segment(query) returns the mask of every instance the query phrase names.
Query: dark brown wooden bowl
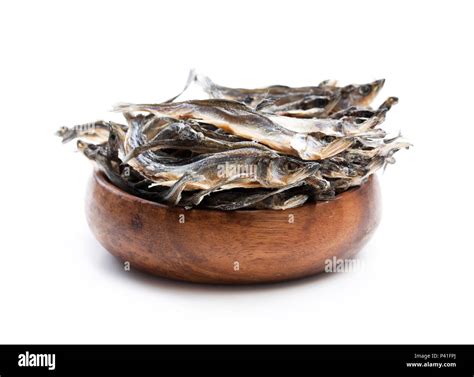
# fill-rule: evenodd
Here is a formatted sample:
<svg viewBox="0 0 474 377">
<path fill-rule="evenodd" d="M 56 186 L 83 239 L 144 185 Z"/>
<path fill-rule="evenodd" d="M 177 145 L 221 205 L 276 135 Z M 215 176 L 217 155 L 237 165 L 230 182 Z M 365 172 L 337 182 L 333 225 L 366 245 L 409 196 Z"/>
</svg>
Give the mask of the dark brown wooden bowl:
<svg viewBox="0 0 474 377">
<path fill-rule="evenodd" d="M 298 208 L 283 211 L 275 210 L 255 210 L 225 211 L 198 209 L 187 210 L 177 207 L 168 207 L 133 196 L 112 185 L 102 173 L 95 172 L 90 183 L 86 204 L 86 214 L 89 225 L 96 238 L 110 253 L 124 261 L 128 261 L 131 267 L 164 277 L 200 283 L 235 284 L 274 282 L 304 277 L 324 271 L 325 261 L 334 257 L 342 259 L 351 257 L 369 240 L 380 220 L 380 191 L 376 178 L 372 177 L 362 186 L 338 195 L 334 201 L 308 204 Z"/>
</svg>

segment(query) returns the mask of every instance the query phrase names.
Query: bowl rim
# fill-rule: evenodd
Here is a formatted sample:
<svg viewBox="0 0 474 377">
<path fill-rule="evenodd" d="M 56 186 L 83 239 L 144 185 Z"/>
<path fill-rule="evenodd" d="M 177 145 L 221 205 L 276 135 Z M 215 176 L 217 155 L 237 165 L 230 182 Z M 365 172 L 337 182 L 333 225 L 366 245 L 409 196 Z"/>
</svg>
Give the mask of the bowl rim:
<svg viewBox="0 0 474 377">
<path fill-rule="evenodd" d="M 245 210 L 241 209 L 229 211 L 207 208 L 194 208 L 187 210 L 183 207 L 175 206 L 170 206 L 133 195 L 121 189 L 113 184 L 106 176 L 104 172 L 99 169 L 94 169 L 92 179 L 98 184 L 106 190 L 115 194 L 130 202 L 138 202 L 143 205 L 152 206 L 162 209 L 170 210 L 189 211 L 202 211 L 218 213 L 272 213 L 287 212 L 282 210 L 262 209 L 249 209 Z M 342 193 L 336 195 L 334 199 L 330 200 L 306 203 L 299 207 L 293 208 L 292 211 L 299 210 L 304 208 L 329 205 L 338 201 L 342 200 L 347 196 L 351 195 L 363 189 L 374 180 L 375 176 L 373 173 L 362 185 L 350 188 Z"/>
</svg>

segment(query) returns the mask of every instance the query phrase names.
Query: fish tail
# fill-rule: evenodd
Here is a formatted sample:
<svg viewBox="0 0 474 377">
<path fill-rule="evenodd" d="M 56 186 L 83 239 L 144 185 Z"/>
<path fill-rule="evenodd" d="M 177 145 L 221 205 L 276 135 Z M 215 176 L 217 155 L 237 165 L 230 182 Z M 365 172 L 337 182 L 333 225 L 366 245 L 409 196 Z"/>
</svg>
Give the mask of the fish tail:
<svg viewBox="0 0 474 377">
<path fill-rule="evenodd" d="M 340 90 L 337 90 L 332 97 L 332 98 L 329 102 L 325 107 L 323 111 L 320 115 L 320 117 L 326 117 L 332 112 L 339 102 L 341 98 L 342 95 Z"/>
<path fill-rule="evenodd" d="M 163 199 L 166 202 L 171 205 L 177 205 L 181 199 L 182 193 L 186 186 L 188 182 L 189 182 L 195 179 L 192 175 L 188 174 L 184 174 L 179 180 L 175 182 L 173 186 L 171 186 L 165 195 Z"/>
<path fill-rule="evenodd" d="M 212 81 L 209 77 L 204 75 L 198 74 L 194 72 L 194 82 L 195 82 L 212 98 L 222 98 L 221 90 L 220 90 L 219 86 Z"/>
<path fill-rule="evenodd" d="M 218 183 L 215 185 L 207 189 L 203 190 L 200 191 L 192 196 L 189 200 L 191 204 L 196 206 L 199 205 L 204 198 L 220 188 L 226 184 L 227 184 L 237 179 L 237 178 L 234 177 Z"/>
<path fill-rule="evenodd" d="M 373 129 L 378 125 L 382 123 L 385 119 L 385 112 L 381 112 L 383 113 L 379 113 L 372 117 L 368 119 L 359 127 L 358 131 L 362 133 L 371 129 Z"/>
<path fill-rule="evenodd" d="M 137 148 L 134 148 L 122 158 L 122 163 L 127 163 L 131 160 L 135 158 L 139 155 Z"/>
<path fill-rule="evenodd" d="M 284 210 L 295 208 L 301 206 L 309 199 L 309 195 L 303 195 L 299 194 L 301 195 L 296 195 L 286 200 L 280 207 L 276 207 L 275 209 Z"/>
<path fill-rule="evenodd" d="M 352 137 L 347 137 L 349 138 L 344 138 L 338 139 L 330 143 L 325 147 L 323 149 L 321 152 L 321 159 L 324 159 L 332 157 L 342 152 L 348 148 L 352 145 L 354 141 Z"/>
<path fill-rule="evenodd" d="M 197 77 L 197 73 L 196 73 L 195 69 L 191 69 L 188 75 L 188 77 L 185 85 L 183 89 L 180 93 L 164 102 L 165 103 L 170 103 L 172 102 L 184 93 L 193 82 L 196 81 Z"/>
<path fill-rule="evenodd" d="M 384 122 L 386 114 L 391 108 L 394 105 L 398 103 L 398 97 L 390 97 L 382 103 L 373 116 L 365 121 L 358 130 L 363 132 L 368 130 L 373 129 L 380 124 Z"/>
<path fill-rule="evenodd" d="M 375 112 L 374 117 L 380 119 L 380 118 L 384 119 L 386 114 L 391 108 L 392 106 L 397 104 L 399 100 L 398 99 L 397 97 L 389 97 L 388 99 L 383 102 Z"/>
</svg>

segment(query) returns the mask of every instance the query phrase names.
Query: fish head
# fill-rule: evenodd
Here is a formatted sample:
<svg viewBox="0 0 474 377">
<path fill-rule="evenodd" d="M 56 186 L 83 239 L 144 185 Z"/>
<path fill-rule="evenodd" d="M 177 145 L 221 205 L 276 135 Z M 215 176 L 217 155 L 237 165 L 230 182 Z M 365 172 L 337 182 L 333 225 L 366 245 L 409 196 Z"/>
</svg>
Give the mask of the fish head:
<svg viewBox="0 0 474 377">
<path fill-rule="evenodd" d="M 87 147 L 87 143 L 84 142 L 80 140 L 77 140 L 76 146 L 78 151 L 82 152 L 83 153 L 84 153 Z"/>
<path fill-rule="evenodd" d="M 126 136 L 126 132 L 120 124 L 112 122 L 108 122 L 109 128 L 109 143 L 112 142 L 115 146 L 123 145 L 125 141 Z"/>
<path fill-rule="evenodd" d="M 62 127 L 57 131 L 56 131 L 55 135 L 61 137 L 62 139 L 62 143 L 66 143 L 72 140 L 77 137 L 77 132 L 74 128 Z"/>
<path fill-rule="evenodd" d="M 161 139 L 174 139 L 180 141 L 184 141 L 193 144 L 200 142 L 204 138 L 204 134 L 202 132 L 198 132 L 191 127 L 189 123 L 183 122 L 173 122 L 164 128 L 162 132 L 160 132 L 159 137 Z"/>
<path fill-rule="evenodd" d="M 371 83 L 356 85 L 349 85 L 342 88 L 341 93 L 341 98 L 343 105 L 342 107 L 345 108 L 351 106 L 369 106 L 372 101 L 383 87 L 385 80 L 381 79 L 375 81 Z"/>
<path fill-rule="evenodd" d="M 84 154 L 88 159 L 95 160 L 96 158 L 98 147 L 97 145 L 89 143 L 79 140 L 77 140 L 76 147 L 77 145 L 77 150 Z"/>
<path fill-rule="evenodd" d="M 107 159 L 106 155 L 107 153 L 105 144 L 97 144 L 89 143 L 79 140 L 77 142 L 77 149 L 85 155 L 88 159 L 93 161 L 101 165 L 107 164 Z"/>
<path fill-rule="evenodd" d="M 283 156 L 279 156 L 270 160 L 269 169 L 272 182 L 278 183 L 282 185 L 288 185 L 305 179 L 318 171 L 320 164 L 312 161 L 303 161 L 289 157 Z"/>
</svg>

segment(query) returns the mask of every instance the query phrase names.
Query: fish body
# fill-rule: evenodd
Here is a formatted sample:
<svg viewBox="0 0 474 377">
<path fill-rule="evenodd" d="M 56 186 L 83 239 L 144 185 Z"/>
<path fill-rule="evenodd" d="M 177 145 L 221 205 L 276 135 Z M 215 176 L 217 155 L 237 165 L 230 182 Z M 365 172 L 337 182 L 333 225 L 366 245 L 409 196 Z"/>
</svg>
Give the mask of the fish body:
<svg viewBox="0 0 474 377">
<path fill-rule="evenodd" d="M 133 111 L 144 111 L 152 113 L 159 117 L 169 117 L 181 120 L 192 119 L 199 122 L 208 123 L 227 132 L 265 145 L 276 151 L 286 154 L 299 157 L 305 160 L 319 160 L 340 152 L 351 145 L 351 140 L 338 140 L 333 144 L 328 144 L 311 134 L 294 131 L 275 123 L 276 118 L 270 119 L 239 102 L 215 99 L 158 104 L 127 104 L 116 106 L 116 111 L 128 112 Z"/>
<path fill-rule="evenodd" d="M 61 137 L 63 144 L 75 139 L 78 139 L 87 143 L 100 144 L 107 142 L 109 135 L 111 124 L 120 128 L 125 132 L 127 127 L 123 125 L 119 125 L 118 123 L 110 122 L 100 120 L 98 121 L 74 126 L 70 128 L 66 127 L 61 127 L 54 135 Z"/>
<path fill-rule="evenodd" d="M 211 153 L 222 152 L 228 150 L 246 148 L 259 148 L 263 150 L 270 150 L 266 147 L 256 142 L 250 141 L 227 141 L 219 138 L 215 139 L 205 134 L 210 134 L 198 125 L 183 121 L 170 123 L 164 127 L 160 131 L 153 139 L 148 142 L 142 143 L 135 143 L 134 146 L 127 145 L 129 151 L 123 160 L 124 163 L 144 152 L 149 151 L 155 151 L 165 149 L 179 149 L 188 150 L 197 153 Z M 130 128 L 129 131 L 131 133 L 135 131 Z"/>
<path fill-rule="evenodd" d="M 217 98 L 231 100 L 240 102 L 254 108 L 263 101 L 270 98 L 273 102 L 266 110 L 285 115 L 304 117 L 327 113 L 333 111 L 339 111 L 354 106 L 368 106 L 384 85 L 384 79 L 365 84 L 353 85 L 338 87 L 335 82 L 328 80 L 321 83 L 317 86 L 297 87 L 292 87 L 281 85 L 276 85 L 263 88 L 250 89 L 238 88 L 230 88 L 215 84 L 212 80 L 205 76 L 199 75 L 195 75 L 195 81 L 209 94 L 211 98 Z"/>
<path fill-rule="evenodd" d="M 337 89 L 337 88 L 326 85 L 318 86 L 296 87 L 291 87 L 283 85 L 274 85 L 266 87 L 253 89 L 239 88 L 234 88 L 222 86 L 215 83 L 208 77 L 195 74 L 195 82 L 212 98 L 225 99 L 243 103 L 251 107 L 255 107 L 267 98 L 271 98 L 276 101 L 275 105 L 283 106 L 289 103 L 294 102 L 298 99 L 302 99 L 306 96 L 331 97 Z"/>
<path fill-rule="evenodd" d="M 378 170 L 395 161 L 394 155 L 398 150 L 412 146 L 400 136 L 390 138 L 379 126 L 392 106 L 399 100 L 391 96 L 376 109 L 370 107 L 371 102 L 383 86 L 385 80 L 378 80 L 368 84 L 339 86 L 335 81 L 327 80 L 316 86 L 296 87 L 277 85 L 255 89 L 229 88 L 215 84 L 209 79 L 191 72 L 183 92 L 193 82 L 198 82 L 209 95 L 211 99 L 174 102 L 180 94 L 161 104 L 124 104 L 116 107 L 125 117 L 127 125 L 102 121 L 60 129 L 57 133 L 65 143 L 77 138 L 77 148 L 101 170 L 112 184 L 133 195 L 157 202 L 189 208 L 196 207 L 224 210 L 261 209 L 283 210 L 300 206 L 309 201 L 333 200 L 337 194 L 362 184 Z"/>
<path fill-rule="evenodd" d="M 254 148 L 243 148 L 235 150 L 199 156 L 187 164 L 161 164 L 157 162 L 150 164 L 140 164 L 141 155 L 134 159 L 139 162 L 134 167 L 147 178 L 159 185 L 168 185 L 173 184 L 185 175 L 189 177 L 188 189 L 208 189 L 219 182 L 226 181 L 230 183 L 225 187 L 281 187 L 302 179 L 315 172 L 319 168 L 319 164 L 315 162 L 306 162 L 279 155 L 271 151 L 269 152 Z M 133 161 L 129 161 L 133 167 Z"/>
<path fill-rule="evenodd" d="M 209 208 L 229 211 L 243 209 L 282 209 L 294 208 L 303 204 L 308 199 L 308 195 L 292 195 L 294 196 L 284 195 L 290 190 L 304 185 L 305 181 L 300 181 L 275 190 L 261 189 L 246 189 L 247 192 L 238 191 L 236 192 L 222 191 L 217 193 L 205 202 L 205 206 Z"/>
<path fill-rule="evenodd" d="M 96 121 L 96 122 L 78 125 L 74 126 L 70 128 L 66 127 L 62 127 L 56 132 L 56 136 L 62 137 L 62 142 L 66 143 L 74 139 L 80 139 L 87 142 L 92 143 L 99 144 L 107 141 L 109 133 L 109 127 L 108 122 L 102 121 Z"/>
</svg>

